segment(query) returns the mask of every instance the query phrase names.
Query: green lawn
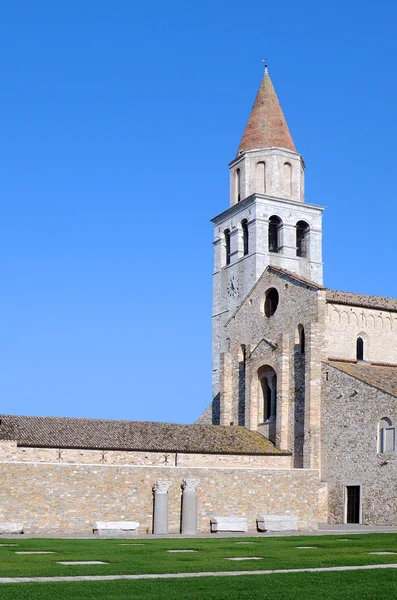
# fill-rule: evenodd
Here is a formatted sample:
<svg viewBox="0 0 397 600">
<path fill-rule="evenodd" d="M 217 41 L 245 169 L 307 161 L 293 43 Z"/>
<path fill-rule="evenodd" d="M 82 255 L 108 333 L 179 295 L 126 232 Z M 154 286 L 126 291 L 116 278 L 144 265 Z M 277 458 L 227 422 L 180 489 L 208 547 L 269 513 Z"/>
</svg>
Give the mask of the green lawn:
<svg viewBox="0 0 397 600">
<path fill-rule="evenodd" d="M 368 572 L 340 572 L 334 573 L 270 575 L 264 576 L 217 577 L 193 579 L 167 580 L 93 582 L 25 584 L 16 584 L 2 585 L 0 589 L 1 600 L 94 600 L 103 599 L 112 600 L 139 599 L 150 600 L 246 600 L 250 599 L 271 600 L 283 600 L 287 599 L 302 600 L 373 600 L 383 598 L 394 598 L 397 590 L 397 572 L 393 570 L 375 570 Z"/>
<path fill-rule="evenodd" d="M 397 555 L 368 555 L 372 551 L 384 551 L 397 552 L 397 534 L 367 534 L 365 535 L 262 538 L 160 539 L 65 540 L 61 539 L 6 539 L 0 536 L 0 544 L 17 543 L 18 547 L 0 547 L 0 577 L 24 577 L 78 575 L 110 575 L 148 573 L 164 573 L 274 569 L 290 569 L 312 567 L 397 563 Z M 106 565 L 62 566 L 56 561 L 100 560 L 110 563 Z M 262 560 L 237 562 L 225 560 L 225 557 L 237 557 L 258 555 Z M 17 555 L 16 550 L 27 551 L 53 551 L 57 554 L 39 555 Z M 194 549 L 198 552 L 175 554 L 166 552 L 167 549 Z M 297 550 L 295 546 L 316 546 L 316 549 Z M 235 542 L 250 541 L 255 543 L 244 545 Z M 4 589 L 2 585 L 0 593 L 2 599 Z M 120 545 L 133 543 L 145 545 Z M 350 541 L 339 541 L 347 537 Z M 358 579 L 364 575 L 359 572 Z"/>
</svg>

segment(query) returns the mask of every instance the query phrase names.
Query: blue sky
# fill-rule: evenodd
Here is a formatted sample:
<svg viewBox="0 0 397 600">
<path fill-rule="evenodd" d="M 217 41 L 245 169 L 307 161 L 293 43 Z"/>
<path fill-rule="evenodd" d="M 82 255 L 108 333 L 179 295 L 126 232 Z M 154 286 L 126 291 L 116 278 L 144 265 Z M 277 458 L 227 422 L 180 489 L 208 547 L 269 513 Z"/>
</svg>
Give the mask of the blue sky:
<svg viewBox="0 0 397 600">
<path fill-rule="evenodd" d="M 306 160 L 306 201 L 327 206 L 324 218 L 325 285 L 331 288 L 397 297 L 395 270 L 397 209 L 395 149 L 396 136 L 396 8 L 391 1 L 369 2 L 268 1 L 164 2 L 139 3 L 119 0 L 28 1 L 1 3 L 0 16 L 1 137 L 0 270 L 2 284 L 0 334 L 0 413 L 78 416 L 193 422 L 211 401 L 211 321 L 212 232 L 209 219 L 228 207 L 228 163 L 234 156 L 262 76 L 262 58 L 269 58 L 269 70 L 297 147 Z"/>
</svg>

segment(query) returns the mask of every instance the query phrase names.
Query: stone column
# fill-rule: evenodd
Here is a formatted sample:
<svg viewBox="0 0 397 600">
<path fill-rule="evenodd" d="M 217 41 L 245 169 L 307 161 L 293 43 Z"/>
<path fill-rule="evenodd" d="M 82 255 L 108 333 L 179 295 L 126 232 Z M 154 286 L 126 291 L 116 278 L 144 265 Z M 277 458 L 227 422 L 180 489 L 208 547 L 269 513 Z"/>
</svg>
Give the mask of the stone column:
<svg viewBox="0 0 397 600">
<path fill-rule="evenodd" d="M 183 480 L 181 485 L 183 493 L 182 502 L 182 519 L 181 534 L 197 534 L 197 487 L 199 483 L 199 479 L 187 478 Z"/>
<path fill-rule="evenodd" d="M 168 490 L 171 485 L 170 482 L 158 481 L 153 485 L 154 503 L 153 534 L 161 535 L 164 534 L 168 534 Z"/>
</svg>

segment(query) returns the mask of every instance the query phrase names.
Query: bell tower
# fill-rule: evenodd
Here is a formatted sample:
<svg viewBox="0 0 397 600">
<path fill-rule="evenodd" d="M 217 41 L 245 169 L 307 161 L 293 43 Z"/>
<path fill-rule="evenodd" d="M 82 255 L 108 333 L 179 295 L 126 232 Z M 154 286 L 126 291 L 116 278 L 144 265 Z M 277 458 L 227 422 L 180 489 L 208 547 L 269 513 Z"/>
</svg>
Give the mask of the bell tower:
<svg viewBox="0 0 397 600">
<path fill-rule="evenodd" d="M 230 162 L 230 207 L 213 219 L 214 228 L 213 328 L 213 391 L 215 399 L 219 391 L 219 353 L 227 351 L 227 341 L 224 337 L 223 326 L 267 267 L 273 265 L 286 269 L 318 284 L 322 284 L 323 275 L 322 260 L 322 207 L 304 202 L 304 178 L 305 164 L 303 158 L 297 151 L 267 69 L 265 65 L 265 72 L 235 158 Z"/>
</svg>

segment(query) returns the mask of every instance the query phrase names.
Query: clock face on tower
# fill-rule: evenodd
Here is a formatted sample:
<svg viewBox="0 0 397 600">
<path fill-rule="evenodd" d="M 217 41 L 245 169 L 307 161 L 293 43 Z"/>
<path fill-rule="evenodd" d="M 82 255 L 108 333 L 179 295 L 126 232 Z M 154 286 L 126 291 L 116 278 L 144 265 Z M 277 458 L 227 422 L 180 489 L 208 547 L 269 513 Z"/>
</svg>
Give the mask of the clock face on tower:
<svg viewBox="0 0 397 600">
<path fill-rule="evenodd" d="M 237 278 L 233 275 L 232 275 L 229 280 L 227 286 L 227 292 L 230 298 L 231 297 L 237 297 L 239 293 L 239 283 Z"/>
</svg>

